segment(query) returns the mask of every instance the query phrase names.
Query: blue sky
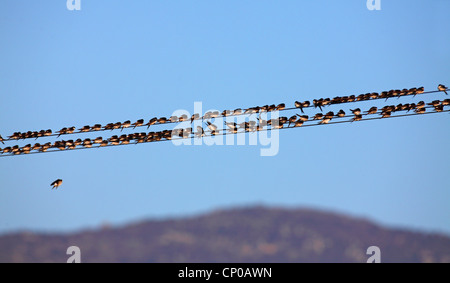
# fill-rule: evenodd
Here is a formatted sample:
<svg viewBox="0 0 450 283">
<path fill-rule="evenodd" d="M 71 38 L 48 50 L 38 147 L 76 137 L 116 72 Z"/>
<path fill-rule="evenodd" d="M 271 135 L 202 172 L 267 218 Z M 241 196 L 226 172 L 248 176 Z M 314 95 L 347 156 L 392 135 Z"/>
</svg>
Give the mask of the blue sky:
<svg viewBox="0 0 450 283">
<path fill-rule="evenodd" d="M 294 101 L 423 86 L 434 91 L 439 83 L 450 85 L 449 20 L 450 1 L 381 1 L 382 11 L 368 11 L 365 0 L 337 1 L 81 1 L 81 11 L 67 11 L 65 0 L 37 1 L 4 0 L 0 4 L 0 134 L 4 137 L 14 132 L 90 125 L 171 115 L 174 110 L 184 109 L 192 113 L 195 101 L 203 102 L 203 110 L 244 108 L 259 105 L 285 103 L 292 107 Z M 0 158 L 0 233 L 22 230 L 67 231 L 97 227 L 103 223 L 118 225 L 149 218 L 190 215 L 222 208 L 260 204 L 287 207 L 312 207 L 367 218 L 388 226 L 450 233 L 449 149 L 450 131 L 448 113 L 280 131 L 280 152 L 274 157 L 260 157 L 261 146 L 174 146 L 171 142 Z M 441 93 L 415 98 L 402 98 L 402 102 L 448 98 Z M 51 191 L 49 184 L 60 177 L 64 182 L 58 191 Z M 360 103 L 361 108 L 384 105 L 384 101 Z"/>
</svg>

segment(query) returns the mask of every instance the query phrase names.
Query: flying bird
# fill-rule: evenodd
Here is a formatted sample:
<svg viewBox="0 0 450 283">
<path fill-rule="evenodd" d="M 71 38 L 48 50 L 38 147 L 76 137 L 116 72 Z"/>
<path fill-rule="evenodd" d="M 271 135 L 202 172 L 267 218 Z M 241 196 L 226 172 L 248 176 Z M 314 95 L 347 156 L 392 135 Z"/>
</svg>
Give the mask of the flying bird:
<svg viewBox="0 0 450 283">
<path fill-rule="evenodd" d="M 441 91 L 445 92 L 446 95 L 448 95 L 447 90 L 446 92 L 447 88 L 445 85 L 439 84 L 438 86 L 438 90 Z"/>
<path fill-rule="evenodd" d="M 57 189 L 60 185 L 61 187 L 61 185 L 63 181 L 62 179 L 57 179 L 57 180 L 51 183 L 52 189 Z"/>
</svg>

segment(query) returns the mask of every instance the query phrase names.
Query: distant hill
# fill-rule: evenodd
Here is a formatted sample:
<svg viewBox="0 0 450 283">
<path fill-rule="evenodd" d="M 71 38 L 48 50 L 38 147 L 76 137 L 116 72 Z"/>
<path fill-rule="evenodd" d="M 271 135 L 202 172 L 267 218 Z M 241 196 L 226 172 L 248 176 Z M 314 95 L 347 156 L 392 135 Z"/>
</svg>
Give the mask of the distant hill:
<svg viewBox="0 0 450 283">
<path fill-rule="evenodd" d="M 156 221 L 152 220 L 128 225 L 118 228 L 107 228 L 68 234 L 17 233 L 0 236 L 0 262 L 67 262 L 66 249 L 73 245 L 80 247 L 82 262 L 366 262 L 367 258 L 366 251 L 369 246 L 376 245 L 381 249 L 381 262 L 450 262 L 450 237 L 440 235 L 385 228 L 367 221 L 327 212 L 305 209 L 285 209 L 258 207 L 252 207 L 218 211 L 194 217 Z"/>
</svg>

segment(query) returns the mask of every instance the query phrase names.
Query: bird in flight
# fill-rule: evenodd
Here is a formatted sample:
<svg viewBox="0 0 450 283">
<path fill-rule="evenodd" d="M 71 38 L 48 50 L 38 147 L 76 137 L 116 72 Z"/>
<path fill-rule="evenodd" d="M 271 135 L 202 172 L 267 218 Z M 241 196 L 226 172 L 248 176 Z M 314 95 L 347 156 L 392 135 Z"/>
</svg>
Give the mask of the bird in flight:
<svg viewBox="0 0 450 283">
<path fill-rule="evenodd" d="M 51 182 L 52 189 L 57 189 L 60 185 L 61 187 L 62 181 L 63 183 L 62 179 L 59 179 L 55 180 L 52 184 Z"/>
</svg>

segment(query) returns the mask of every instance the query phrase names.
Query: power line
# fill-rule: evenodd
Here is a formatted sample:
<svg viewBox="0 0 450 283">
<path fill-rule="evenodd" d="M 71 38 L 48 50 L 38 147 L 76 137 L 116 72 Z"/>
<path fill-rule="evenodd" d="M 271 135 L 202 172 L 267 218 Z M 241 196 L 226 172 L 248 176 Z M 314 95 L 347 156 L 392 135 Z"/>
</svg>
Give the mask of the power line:
<svg viewBox="0 0 450 283">
<path fill-rule="evenodd" d="M 336 97 L 332 99 L 327 98 L 330 102 L 327 104 L 320 107 L 350 103 L 354 103 L 358 102 L 369 101 L 384 99 L 387 101 L 387 99 L 397 97 L 397 98 L 425 94 L 437 93 L 442 91 L 438 90 L 434 91 L 423 91 L 418 93 L 411 90 L 418 88 L 413 88 L 411 89 L 403 89 L 408 92 L 406 94 L 396 93 L 394 89 L 388 92 L 381 92 L 383 93 L 387 93 L 387 95 L 382 96 L 377 93 L 373 93 L 362 94 L 358 96 L 353 95 L 349 96 L 337 96 L 340 98 L 345 98 L 350 99 L 345 102 L 333 103 L 333 101 Z M 111 131 L 120 129 L 123 130 L 121 126 L 120 127 L 111 129 L 106 129 L 102 128 L 98 130 L 80 131 L 82 130 L 74 131 L 70 133 L 56 133 L 48 135 L 26 137 L 17 139 L 13 138 L 4 139 L 4 141 L 22 140 L 35 138 L 36 139 L 40 138 L 66 135 L 90 133 L 106 131 L 110 130 Z M 227 117 L 235 117 L 245 115 L 249 116 L 253 114 L 262 113 L 258 111 L 259 112 L 251 113 L 234 114 L 226 115 L 220 114 L 214 118 Z M 150 126 L 157 125 L 180 123 L 184 121 L 179 121 L 173 122 L 169 120 L 169 121 L 162 123 L 156 122 L 155 124 L 151 125 L 146 124 L 133 127 L 133 128 L 143 127 L 147 126 L 149 128 Z M 283 107 L 283 109 L 278 109 L 275 111 L 287 111 L 296 109 L 297 110 L 301 108 L 297 107 L 289 107 L 287 108 Z M 209 120 L 213 118 L 211 118 L 206 118 L 203 116 L 193 120 Z M 302 109 L 313 108 L 311 107 L 318 108 L 314 104 L 306 107 L 302 107 Z M 256 107 L 249 107 L 251 108 L 242 109 L 243 112 L 258 108 Z M 373 94 L 377 94 L 377 98 L 373 98 L 365 99 Z M 364 99 L 357 100 L 360 96 L 364 96 Z M 224 110 L 222 113 L 226 111 L 233 111 L 231 110 Z M 189 116 L 186 121 L 191 119 Z M 107 125 L 111 125 L 115 123 L 110 123 Z M 34 131 L 35 134 L 40 132 Z M 276 110 L 268 111 L 266 112 L 271 112 Z M 34 133 L 30 131 L 26 133 Z M 352 100 L 348 97 L 353 97 Z M 392 95 L 388 93 L 393 92 Z M 156 117 L 152 119 L 157 119 Z M 320 101 L 321 99 L 317 100 Z"/>
<path fill-rule="evenodd" d="M 81 147 L 77 147 L 73 149 L 56 150 L 42 151 L 35 151 L 24 154 L 25 153 L 15 154 L 11 153 L 6 155 L 0 155 L 0 158 L 4 157 L 8 157 L 22 155 L 26 155 L 44 153 L 48 153 L 66 151 L 71 151 L 78 150 L 99 148 L 106 147 L 111 147 L 127 145 L 134 145 L 142 143 L 152 143 L 159 142 L 170 141 L 170 139 L 162 139 L 160 140 L 148 141 L 114 145 L 110 144 L 103 146 Z M 445 110 L 441 111 L 436 111 L 420 113 L 415 113 L 403 114 L 386 117 L 373 117 L 362 119 L 356 122 L 375 120 L 394 118 L 413 116 L 420 115 L 440 113 L 450 112 L 450 110 Z M 352 120 L 347 120 L 343 121 L 333 121 L 325 124 L 321 124 L 317 123 L 304 125 L 297 127 L 293 126 L 280 128 L 278 129 L 272 128 L 268 128 L 257 130 L 260 131 L 266 131 L 279 130 L 310 127 L 346 123 L 352 123 Z M 202 138 L 216 136 L 224 136 L 234 134 L 234 135 L 241 134 L 249 133 L 249 131 L 242 131 L 234 133 L 232 132 L 228 132 L 224 128 L 221 133 L 213 135 L 211 134 L 202 136 Z M 190 137 L 171 139 L 174 140 L 192 139 L 196 138 L 194 132 Z M 352 116 L 341 117 L 343 118 L 347 118 Z M 361 115 L 367 115 L 366 113 Z"/>
</svg>

